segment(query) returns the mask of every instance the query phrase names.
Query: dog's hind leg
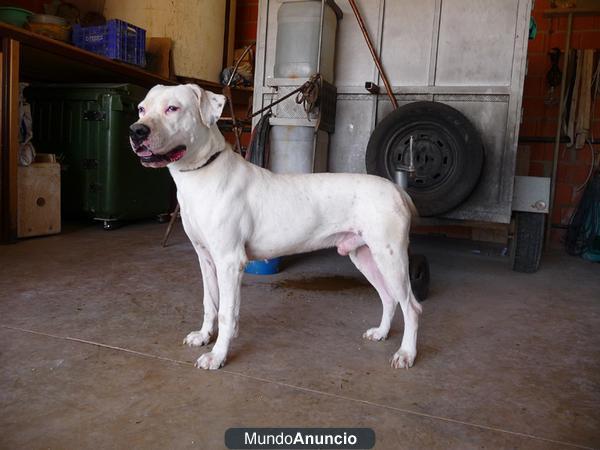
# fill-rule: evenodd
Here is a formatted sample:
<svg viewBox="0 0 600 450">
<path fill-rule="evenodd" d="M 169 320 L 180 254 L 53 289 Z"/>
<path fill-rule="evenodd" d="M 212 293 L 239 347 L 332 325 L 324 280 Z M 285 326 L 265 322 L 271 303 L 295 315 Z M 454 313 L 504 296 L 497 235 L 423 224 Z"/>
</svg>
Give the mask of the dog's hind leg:
<svg viewBox="0 0 600 450">
<path fill-rule="evenodd" d="M 218 302 L 219 295 L 215 268 L 209 253 L 203 249 L 198 245 L 196 248 L 198 255 L 203 281 L 203 300 L 204 316 L 202 325 L 200 330 L 190 332 L 184 339 L 183 343 L 192 346 L 200 346 L 207 345 L 211 340 L 215 333 L 215 328 L 218 311 Z"/>
<path fill-rule="evenodd" d="M 421 311 L 421 306 L 415 299 L 411 289 L 408 262 L 408 230 L 400 224 L 384 239 L 367 240 L 372 252 L 373 259 L 382 276 L 387 291 L 394 300 L 400 304 L 404 319 L 404 332 L 401 347 L 393 356 L 391 360 L 392 367 L 399 368 L 407 368 L 412 367 L 417 353 L 416 346 L 418 326 L 418 318 Z"/>
<path fill-rule="evenodd" d="M 370 250 L 368 246 L 364 245 L 349 253 L 350 258 L 354 264 L 374 287 L 379 295 L 382 303 L 383 310 L 380 325 L 369 329 L 363 334 L 363 338 L 373 340 L 382 340 L 386 339 L 388 334 L 395 311 L 397 303 L 391 296 L 387 290 L 383 277 L 376 265 Z"/>
</svg>

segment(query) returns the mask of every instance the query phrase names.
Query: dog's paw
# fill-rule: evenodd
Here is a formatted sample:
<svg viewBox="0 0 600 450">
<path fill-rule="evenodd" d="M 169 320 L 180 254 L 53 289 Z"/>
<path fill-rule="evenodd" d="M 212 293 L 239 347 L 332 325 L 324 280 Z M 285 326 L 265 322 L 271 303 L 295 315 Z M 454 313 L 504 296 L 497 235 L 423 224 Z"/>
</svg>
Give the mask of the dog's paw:
<svg viewBox="0 0 600 450">
<path fill-rule="evenodd" d="M 225 363 L 225 357 L 219 355 L 212 352 L 208 352 L 200 356 L 196 362 L 194 367 L 201 368 L 207 370 L 215 370 L 221 368 Z"/>
<path fill-rule="evenodd" d="M 400 349 L 395 353 L 391 359 L 391 366 L 396 369 L 401 368 L 405 368 L 407 369 L 413 366 L 416 355 L 416 353 L 410 353 L 404 350 Z"/>
<path fill-rule="evenodd" d="M 368 329 L 363 335 L 364 340 L 365 339 L 377 341 L 385 340 L 387 337 L 387 333 L 384 334 L 378 327 Z"/>
<path fill-rule="evenodd" d="M 210 342 L 212 337 L 210 333 L 201 330 L 199 331 L 195 331 L 191 332 L 184 338 L 183 343 L 184 345 L 193 346 L 201 346 L 206 345 Z"/>
</svg>

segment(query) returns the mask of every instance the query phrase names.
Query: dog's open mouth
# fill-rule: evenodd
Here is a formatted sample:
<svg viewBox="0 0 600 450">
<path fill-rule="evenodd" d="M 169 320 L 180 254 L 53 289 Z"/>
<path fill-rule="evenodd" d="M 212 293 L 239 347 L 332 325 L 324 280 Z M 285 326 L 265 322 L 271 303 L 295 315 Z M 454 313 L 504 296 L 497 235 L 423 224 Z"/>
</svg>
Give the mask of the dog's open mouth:
<svg viewBox="0 0 600 450">
<path fill-rule="evenodd" d="M 185 145 L 181 145 L 177 146 L 166 154 L 155 154 L 143 145 L 141 145 L 134 150 L 143 165 L 152 166 L 162 166 L 177 161 L 183 157 L 187 149 Z"/>
</svg>

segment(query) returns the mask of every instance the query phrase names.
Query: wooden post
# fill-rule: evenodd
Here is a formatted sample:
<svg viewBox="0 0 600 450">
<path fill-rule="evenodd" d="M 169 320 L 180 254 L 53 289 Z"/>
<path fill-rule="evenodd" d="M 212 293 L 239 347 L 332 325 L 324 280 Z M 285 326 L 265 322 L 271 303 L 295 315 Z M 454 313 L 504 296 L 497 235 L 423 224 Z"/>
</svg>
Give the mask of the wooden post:
<svg viewBox="0 0 600 450">
<path fill-rule="evenodd" d="M 552 216 L 554 208 L 555 195 L 557 180 L 557 172 L 559 155 L 560 141 L 562 126 L 562 120 L 564 112 L 564 102 L 568 64 L 572 27 L 573 14 L 569 13 L 567 17 L 567 30 L 564 56 L 559 106 L 558 121 L 555 138 L 553 153 L 553 159 L 551 179 L 550 200 L 545 241 L 547 245 L 550 241 L 552 226 Z"/>
<path fill-rule="evenodd" d="M 18 41 L 8 38 L 2 38 L 2 52 L 0 60 L 0 70 L 2 83 L 0 91 L 0 122 L 1 134 L 0 157 L 0 243 L 12 243 L 17 241 L 17 174 L 19 143 L 19 112 L 18 108 L 19 96 L 19 57 L 20 45 Z"/>
</svg>

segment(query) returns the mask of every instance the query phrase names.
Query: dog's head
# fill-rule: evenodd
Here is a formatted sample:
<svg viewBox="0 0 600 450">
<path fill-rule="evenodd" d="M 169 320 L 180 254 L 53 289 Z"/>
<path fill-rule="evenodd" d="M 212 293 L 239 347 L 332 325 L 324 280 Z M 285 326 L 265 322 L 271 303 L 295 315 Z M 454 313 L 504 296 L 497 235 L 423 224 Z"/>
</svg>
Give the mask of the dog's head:
<svg viewBox="0 0 600 450">
<path fill-rule="evenodd" d="M 190 155 L 202 151 L 211 134 L 211 129 L 220 117 L 226 101 L 226 97 L 205 90 L 194 84 L 167 86 L 157 85 L 150 90 L 145 98 L 138 106 L 139 120 L 130 126 L 130 142 L 134 151 L 141 161 L 143 166 L 155 168 L 164 167 L 179 160 L 197 158 L 204 155 Z"/>
</svg>

